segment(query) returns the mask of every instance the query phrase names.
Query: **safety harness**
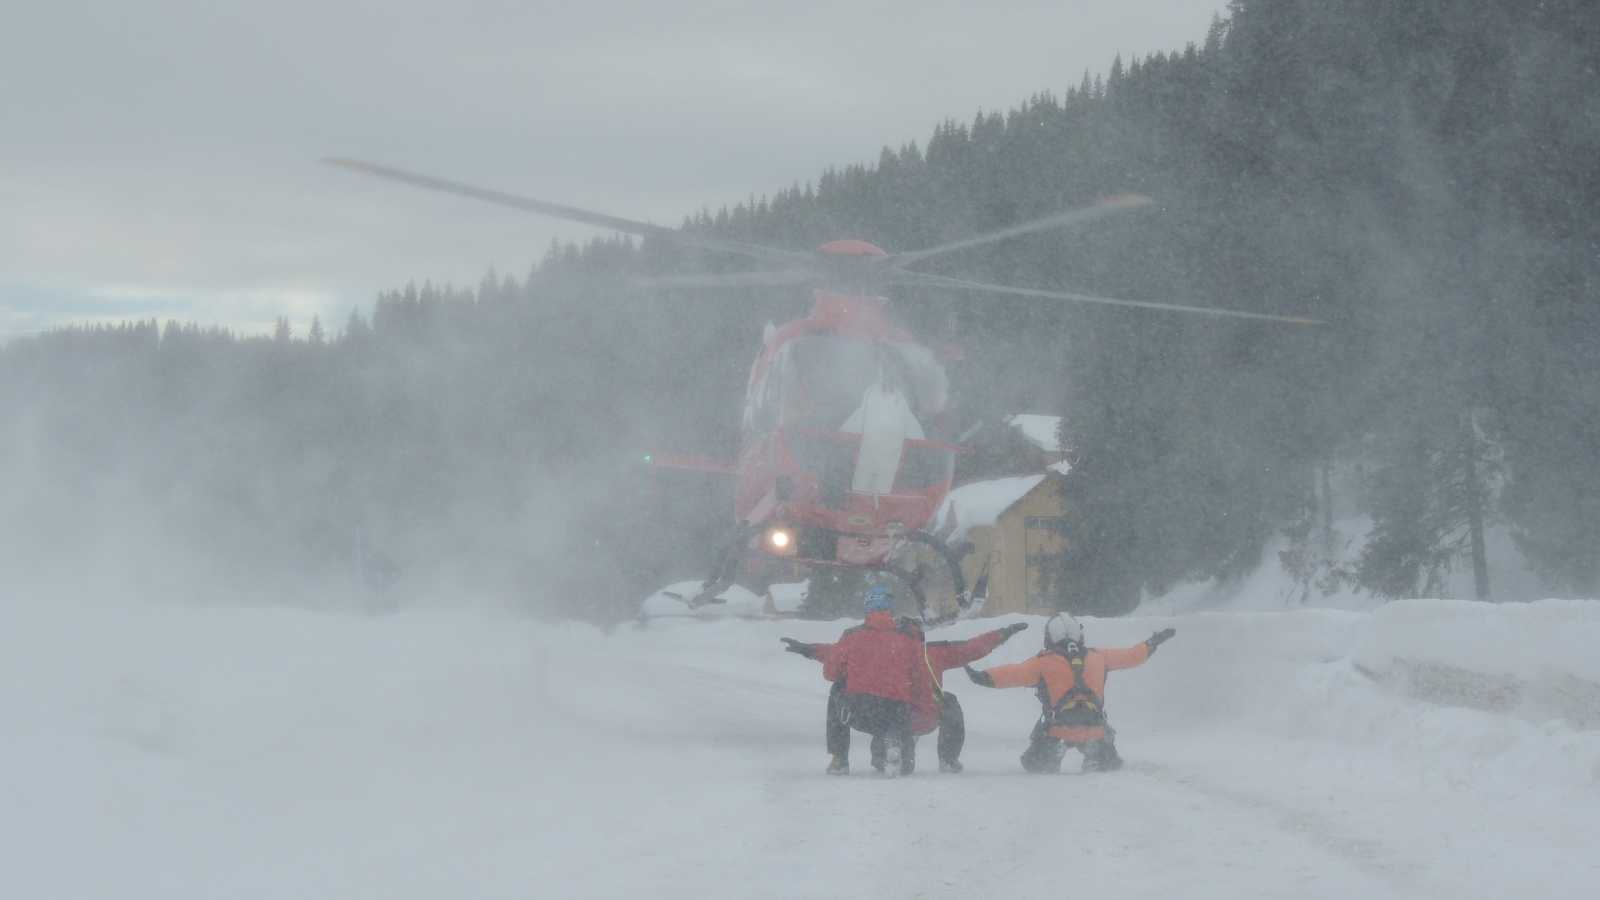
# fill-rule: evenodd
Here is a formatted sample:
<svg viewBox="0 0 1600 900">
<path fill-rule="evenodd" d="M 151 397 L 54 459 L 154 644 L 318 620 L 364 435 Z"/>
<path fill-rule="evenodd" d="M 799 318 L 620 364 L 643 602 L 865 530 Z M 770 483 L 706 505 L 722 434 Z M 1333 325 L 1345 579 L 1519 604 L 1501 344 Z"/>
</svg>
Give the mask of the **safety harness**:
<svg viewBox="0 0 1600 900">
<path fill-rule="evenodd" d="M 901 631 L 917 640 L 920 648 L 922 660 L 930 677 L 935 696 L 942 701 L 944 693 L 940 685 L 940 679 L 931 664 L 931 660 L 928 655 L 926 635 L 922 628 L 912 620 L 906 619 L 899 623 Z"/>
<path fill-rule="evenodd" d="M 1105 726 L 1106 722 L 1102 697 L 1097 696 L 1087 685 L 1084 675 L 1086 656 L 1085 649 L 1075 642 L 1068 641 L 1064 649 L 1052 648 L 1046 652 L 1061 655 L 1070 665 L 1073 675 L 1073 684 L 1056 703 L 1051 704 L 1047 686 L 1042 679 L 1038 686 L 1037 692 L 1043 708 L 1041 720 L 1047 728 L 1060 727 L 1072 728 Z"/>
</svg>

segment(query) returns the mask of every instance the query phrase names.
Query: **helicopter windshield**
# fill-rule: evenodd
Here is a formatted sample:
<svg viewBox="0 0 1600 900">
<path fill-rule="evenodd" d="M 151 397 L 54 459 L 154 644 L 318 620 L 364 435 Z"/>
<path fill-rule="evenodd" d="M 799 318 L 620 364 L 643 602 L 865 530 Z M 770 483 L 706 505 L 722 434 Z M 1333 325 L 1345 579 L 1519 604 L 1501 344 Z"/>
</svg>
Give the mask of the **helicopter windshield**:
<svg viewBox="0 0 1600 900">
<path fill-rule="evenodd" d="M 782 370 L 784 402 L 783 422 L 786 427 L 827 431 L 860 431 L 860 427 L 847 427 L 853 416 L 857 416 L 869 391 L 899 393 L 909 405 L 907 412 L 918 419 L 943 407 L 946 378 L 942 369 L 922 347 L 869 341 L 830 334 L 819 334 L 800 337 L 785 348 Z"/>
</svg>

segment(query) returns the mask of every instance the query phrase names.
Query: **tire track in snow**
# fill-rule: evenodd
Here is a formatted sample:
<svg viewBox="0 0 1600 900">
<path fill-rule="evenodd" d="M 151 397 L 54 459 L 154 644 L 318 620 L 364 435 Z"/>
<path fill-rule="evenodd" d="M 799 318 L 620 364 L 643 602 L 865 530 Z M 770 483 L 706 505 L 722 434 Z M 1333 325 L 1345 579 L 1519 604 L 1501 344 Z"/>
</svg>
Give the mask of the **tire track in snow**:
<svg viewBox="0 0 1600 900">
<path fill-rule="evenodd" d="M 1124 770 L 1130 774 L 1145 775 L 1162 784 L 1172 786 L 1273 820 L 1281 830 L 1300 835 L 1354 867 L 1407 893 L 1419 896 L 1422 865 L 1414 861 L 1401 858 L 1390 848 L 1378 841 L 1353 834 L 1341 827 L 1329 817 L 1308 809 L 1290 806 L 1268 796 L 1233 787 L 1158 763 L 1140 761 L 1127 764 Z"/>
<path fill-rule="evenodd" d="M 953 898 L 1115 893 L 1130 896 L 1237 896 L 1385 900 L 1426 896 L 1399 866 L 1390 866 L 1383 847 L 1348 842 L 1316 817 L 1299 818 L 1235 796 L 1198 791 L 1157 767 L 1131 766 L 1121 774 L 1044 776 L 1016 772 L 1013 751 L 995 752 L 992 740 L 971 754 L 967 773 L 957 776 L 920 773 L 892 781 L 857 772 L 847 779 L 821 775 L 821 765 L 770 777 L 765 785 L 766 805 L 784 814 L 766 829 L 756 855 L 770 858 L 789 855 L 760 896 L 819 897 L 811 887 L 839 873 L 851 873 L 850 892 L 862 896 Z"/>
</svg>

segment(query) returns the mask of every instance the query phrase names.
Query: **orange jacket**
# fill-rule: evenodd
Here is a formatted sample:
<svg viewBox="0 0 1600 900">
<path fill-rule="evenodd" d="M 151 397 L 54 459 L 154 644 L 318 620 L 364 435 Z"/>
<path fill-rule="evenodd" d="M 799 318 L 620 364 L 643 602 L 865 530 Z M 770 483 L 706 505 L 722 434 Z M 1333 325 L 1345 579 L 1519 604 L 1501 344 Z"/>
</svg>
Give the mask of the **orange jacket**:
<svg viewBox="0 0 1600 900">
<path fill-rule="evenodd" d="M 1041 698 L 1053 707 L 1075 686 L 1075 678 L 1071 665 L 1062 654 L 1044 650 L 1039 655 L 1019 663 L 995 667 L 986 671 L 996 688 L 1036 687 L 1041 689 Z M 1150 652 L 1149 644 L 1142 642 L 1126 648 L 1105 649 L 1091 648 L 1086 652 L 1083 673 L 1085 686 L 1103 703 L 1106 674 L 1110 671 L 1138 666 L 1148 659 Z M 1106 734 L 1103 726 L 1086 727 L 1054 727 L 1049 730 L 1050 735 L 1073 744 L 1102 739 Z"/>
</svg>

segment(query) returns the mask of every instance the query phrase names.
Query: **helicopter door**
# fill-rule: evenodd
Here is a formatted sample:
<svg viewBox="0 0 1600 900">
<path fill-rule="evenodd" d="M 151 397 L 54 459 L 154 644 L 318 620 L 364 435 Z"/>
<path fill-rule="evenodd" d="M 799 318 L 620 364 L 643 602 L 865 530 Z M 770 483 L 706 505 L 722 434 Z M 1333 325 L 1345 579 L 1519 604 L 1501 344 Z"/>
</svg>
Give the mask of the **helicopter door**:
<svg viewBox="0 0 1600 900">
<path fill-rule="evenodd" d="M 861 405 L 845 422 L 839 431 L 861 435 L 851 490 L 856 493 L 884 495 L 892 494 L 907 439 L 922 440 L 925 436 L 903 393 L 877 384 L 870 387 L 863 393 Z"/>
</svg>

